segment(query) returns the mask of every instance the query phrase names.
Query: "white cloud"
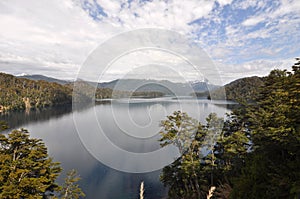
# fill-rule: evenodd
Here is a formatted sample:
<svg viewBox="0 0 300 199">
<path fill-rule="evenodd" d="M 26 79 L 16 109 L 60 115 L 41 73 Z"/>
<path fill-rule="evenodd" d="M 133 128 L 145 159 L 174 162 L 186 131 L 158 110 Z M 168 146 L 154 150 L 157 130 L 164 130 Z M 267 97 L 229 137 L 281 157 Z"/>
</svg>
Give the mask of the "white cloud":
<svg viewBox="0 0 300 199">
<path fill-rule="evenodd" d="M 98 0 L 97 2 L 104 8 L 104 12 L 110 17 L 116 17 L 116 15 L 115 14 L 120 12 L 121 6 L 120 1 L 112 0 Z"/>
<path fill-rule="evenodd" d="M 107 81 L 112 80 L 118 78 L 122 78 L 123 76 L 138 79 L 148 79 L 169 80 L 174 82 L 182 80 L 183 78 L 187 81 L 191 81 L 196 80 L 201 76 L 194 68 L 194 67 L 181 57 L 175 55 L 168 52 L 155 49 L 150 50 L 150 49 L 145 50 L 132 52 L 120 57 L 112 63 L 108 70 L 104 73 L 107 73 L 103 76 L 105 79 L 100 81 Z M 112 78 L 114 73 L 116 77 Z"/>
<path fill-rule="evenodd" d="M 238 60 L 238 62 L 245 62 L 242 60 L 255 60 L 265 58 L 266 61 L 276 59 L 283 59 L 292 58 L 298 54 L 299 54 L 299 42 L 300 37 L 299 33 L 300 23 L 300 16 L 299 1 L 273 1 L 274 5 L 267 4 L 267 1 L 235 1 L 232 8 L 237 9 L 253 7 L 254 12 L 250 15 L 245 15 L 248 17 L 240 23 L 225 23 L 226 39 L 208 47 L 209 51 L 213 54 L 214 49 L 224 48 L 232 52 L 224 51 L 223 53 L 219 50 L 218 56 L 225 55 L 224 63 L 229 64 Z"/>
<path fill-rule="evenodd" d="M 2 1 L 0 4 L 0 27 L 2 27 L 0 33 L 0 61 L 3 63 L 8 61 L 12 64 L 6 66 L 2 64 L 0 71 L 17 71 L 10 68 L 13 67 L 21 67 L 17 64 L 24 62 L 27 66 L 28 64 L 36 66 L 37 71 L 32 73 L 39 73 L 38 68 L 43 72 L 43 68 L 54 68 L 60 71 L 67 71 L 74 75 L 80 65 L 85 59 L 88 54 L 102 41 L 112 33 L 117 31 L 109 25 L 104 25 L 98 24 L 94 21 L 79 7 L 71 1 L 60 1 L 56 0 L 50 1 L 37 1 L 33 0 L 23 1 L 13 1 Z M 57 73 L 57 76 L 61 78 L 65 77 L 65 73 Z M 102 28 L 106 29 L 103 32 Z"/>
<path fill-rule="evenodd" d="M 233 0 L 217 0 L 218 3 L 222 6 L 226 5 L 231 4 Z"/>
<path fill-rule="evenodd" d="M 63 1 L 56 0 L 50 1 L 43 0 L 37 1 L 33 0 L 23 1 L 12 0 L 0 2 L 0 27 L 6 27 L 1 29 L 0 36 L 0 70 L 7 72 L 13 71 L 17 72 L 17 67 L 23 71 L 24 67 L 30 65 L 36 69 L 35 73 L 44 72 L 44 68 L 61 69 L 60 72 L 65 71 L 64 73 L 57 73 L 57 77 L 64 78 L 66 73 L 74 75 L 89 53 L 102 42 L 117 33 L 128 30 L 145 27 L 157 27 L 166 28 L 179 31 L 182 33 L 189 34 L 191 27 L 187 24 L 199 18 L 207 16 L 209 12 L 213 9 L 214 2 L 205 0 L 197 1 L 179 1 L 167 2 L 155 0 L 142 2 L 132 1 L 130 4 L 126 1 L 98 0 L 99 4 L 108 17 L 100 17 L 103 21 L 95 21 L 82 9 L 80 1 L 73 1 L 69 0 Z M 21 69 L 19 64 L 24 65 Z M 2 64 L 10 62 L 9 65 Z M 11 67 L 16 67 L 16 69 L 12 69 Z"/>
<path fill-rule="evenodd" d="M 253 18 L 249 18 L 245 20 L 242 24 L 242 25 L 247 26 L 252 26 L 256 25 L 261 22 L 265 20 L 261 17 L 251 17 Z"/>
<path fill-rule="evenodd" d="M 257 1 L 253 0 L 248 0 L 246 1 L 241 1 L 237 3 L 234 5 L 235 9 L 243 9 L 245 10 L 249 8 L 250 7 L 255 7 L 257 5 Z"/>
<path fill-rule="evenodd" d="M 223 61 L 220 65 L 223 75 L 233 74 L 240 69 L 250 74 L 252 70 L 259 74 L 259 70 L 247 62 L 244 66 L 231 64 L 243 60 L 261 60 L 263 56 L 268 57 L 259 66 L 269 69 L 268 64 L 271 56 L 275 56 L 276 60 L 291 58 L 299 49 L 297 42 L 300 38 L 299 32 L 300 24 L 300 0 L 283 0 L 277 1 L 271 6 L 269 1 L 212 0 L 173 0 L 163 1 L 159 0 L 145 1 L 107 0 L 88 0 L 90 4 L 89 11 L 82 9 L 85 0 L 67 0 L 63 1 L 55 0 L 48 1 L 44 0 L 29 0 L 25 1 L 11 0 L 0 2 L 0 70 L 16 74 L 23 72 L 30 73 L 41 73 L 62 78 L 69 77 L 74 78 L 80 66 L 89 54 L 100 44 L 112 36 L 124 31 L 147 27 L 156 27 L 174 30 L 196 40 L 209 54 L 214 60 Z M 240 21 L 239 15 L 235 16 L 235 9 L 249 9 L 256 11 L 246 16 L 246 20 Z M 221 11 L 226 5 L 234 12 L 225 14 Z M 95 6 L 95 1 L 101 6 L 103 11 Z M 256 29 L 254 27 L 260 23 L 264 25 Z M 93 17 L 88 15 L 93 11 Z M 100 15 L 102 11 L 106 15 Z M 291 46 L 291 42 L 296 43 Z"/>
<path fill-rule="evenodd" d="M 291 66 L 295 63 L 294 62 L 293 58 L 287 58 L 289 59 L 275 60 L 258 60 L 237 64 L 227 64 L 221 63 L 216 62 L 216 65 L 221 69 L 220 73 L 224 84 L 230 83 L 233 79 L 236 79 L 244 77 L 255 76 L 261 76 L 259 77 L 265 76 L 269 74 L 271 70 L 278 69 L 282 69 L 280 70 L 286 69 L 291 70 Z"/>
<path fill-rule="evenodd" d="M 118 26 L 121 25 L 130 29 L 148 27 L 157 27 L 170 29 L 179 31 L 183 33 L 189 33 L 191 27 L 187 24 L 193 21 L 202 17 L 206 17 L 212 10 L 214 6 L 214 1 L 203 0 L 199 0 L 187 1 L 189 0 L 162 1 L 158 0 L 141 2 L 137 1 L 132 1 L 129 5 L 129 3 L 123 2 L 122 8 L 117 1 L 102 0 L 97 1 L 102 6 L 105 13 L 109 13 L 109 17 L 105 18 L 104 21 L 110 24 L 113 24 Z"/>
</svg>

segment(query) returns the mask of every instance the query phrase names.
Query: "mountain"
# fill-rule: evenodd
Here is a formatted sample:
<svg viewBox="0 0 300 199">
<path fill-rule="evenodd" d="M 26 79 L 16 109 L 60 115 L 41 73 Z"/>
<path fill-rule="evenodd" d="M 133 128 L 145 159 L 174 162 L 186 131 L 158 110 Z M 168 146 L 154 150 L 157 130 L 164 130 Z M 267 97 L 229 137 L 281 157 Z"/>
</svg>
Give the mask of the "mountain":
<svg viewBox="0 0 300 199">
<path fill-rule="evenodd" d="M 194 95 L 201 97 L 209 98 L 213 95 L 213 99 L 223 99 L 239 101 L 249 101 L 254 100 L 259 90 L 264 84 L 264 78 L 255 76 L 236 80 L 222 87 L 203 82 L 176 83 L 166 80 L 125 79 L 120 79 L 104 83 L 99 83 L 95 93 L 95 87 L 96 83 L 89 84 L 88 82 L 78 80 L 81 90 L 79 94 L 76 90 L 75 96 L 79 96 L 76 99 L 81 101 L 110 98 L 114 97 L 118 98 L 127 97 L 147 97 L 151 98 L 160 97 L 167 95 L 183 96 Z M 71 104 L 72 100 L 73 88 L 72 82 L 61 80 L 40 75 L 34 75 L 18 77 L 0 72 L 0 112 L 15 110 L 21 110 L 34 108 L 51 107 L 61 105 Z M 226 92 L 226 97 L 221 95 L 224 88 Z"/>
<path fill-rule="evenodd" d="M 216 89 L 220 87 L 219 86 L 207 84 L 206 82 L 181 83 L 177 83 L 166 80 L 155 80 L 135 79 L 118 79 L 110 82 L 100 83 L 98 84 L 98 88 L 108 88 L 123 91 L 151 92 L 159 92 L 164 93 L 168 95 L 190 95 L 195 92 L 204 92 L 209 90 L 208 88 L 212 89 Z"/>
<path fill-rule="evenodd" d="M 16 77 L 23 78 L 24 78 L 37 81 L 40 80 L 42 80 L 48 82 L 53 82 L 64 85 L 70 83 L 71 81 L 62 80 L 54 78 L 41 75 L 29 75 L 25 74 L 27 75 L 21 75 Z"/>
<path fill-rule="evenodd" d="M 127 91 L 132 92 L 130 91 L 141 92 L 158 92 L 163 93 L 169 95 L 175 94 L 176 95 L 190 95 L 195 92 L 203 93 L 209 90 L 214 90 L 220 87 L 220 86 L 209 84 L 205 82 L 198 81 L 186 83 L 176 83 L 166 80 L 157 80 L 135 79 L 118 79 L 108 82 L 98 83 L 98 88 L 103 88 L 121 91 Z M 49 77 L 41 75 L 28 75 L 26 74 L 21 76 L 17 76 L 20 78 L 24 78 L 37 81 L 42 80 L 48 82 L 53 82 L 64 85 L 72 83 L 71 81 L 62 80 Z M 93 85 L 96 83 L 89 82 Z"/>
<path fill-rule="evenodd" d="M 253 101 L 261 88 L 263 87 L 264 83 L 264 77 L 260 77 L 254 76 L 253 77 L 249 77 L 238 79 L 230 83 L 225 85 L 221 90 L 221 88 L 211 92 L 209 98 L 212 96 L 215 99 L 224 99 L 224 96 L 222 96 L 222 89 L 226 88 L 225 89 L 226 95 L 226 99 L 228 100 L 241 101 Z"/>
</svg>

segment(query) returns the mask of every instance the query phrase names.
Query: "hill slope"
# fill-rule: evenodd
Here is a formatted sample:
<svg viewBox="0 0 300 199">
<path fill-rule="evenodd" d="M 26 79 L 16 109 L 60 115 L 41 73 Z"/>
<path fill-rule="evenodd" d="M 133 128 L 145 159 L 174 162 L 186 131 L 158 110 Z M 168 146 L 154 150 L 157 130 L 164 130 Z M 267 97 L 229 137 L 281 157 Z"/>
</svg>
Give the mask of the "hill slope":
<svg viewBox="0 0 300 199">
<path fill-rule="evenodd" d="M 239 79 L 225 85 L 226 98 L 227 100 L 242 101 L 250 101 L 254 100 L 259 91 L 259 90 L 264 84 L 264 78 L 262 77 L 252 76 L 254 77 L 248 77 Z M 218 89 L 211 93 L 210 94 L 209 99 L 211 96 L 215 99 L 223 99 L 223 97 L 221 97 L 221 89 Z"/>
<path fill-rule="evenodd" d="M 57 83 L 53 83 L 40 80 L 36 81 L 23 78 L 18 78 L 12 75 L 0 73 L 0 112 L 8 110 L 21 110 L 34 108 L 49 107 L 59 105 L 67 104 L 71 104 L 72 100 L 72 89 L 69 87 L 61 85 Z"/>
<path fill-rule="evenodd" d="M 18 76 L 18 78 L 24 78 L 32 80 L 37 80 L 35 81 L 42 80 L 49 82 L 53 82 L 64 85 L 71 82 L 69 82 L 69 81 L 57 79 L 55 78 L 49 77 L 42 75 L 25 75 L 21 76 Z"/>
<path fill-rule="evenodd" d="M 0 112 L 11 110 L 21 110 L 34 108 L 49 107 L 60 105 L 71 104 L 72 102 L 72 98 L 73 84 L 63 80 L 60 80 L 40 75 L 16 77 L 8 74 L 0 73 Z M 124 79 L 122 80 L 116 80 L 105 83 L 99 83 L 94 97 L 89 93 L 76 93 L 84 100 L 111 98 L 114 91 L 114 97 L 120 98 L 123 97 L 160 97 L 166 94 L 187 95 L 195 94 L 196 96 L 201 97 L 209 96 L 208 87 L 214 99 L 225 99 L 221 95 L 223 90 L 218 86 L 208 84 L 204 82 L 188 83 L 176 83 L 165 80 L 161 81 L 155 80 L 131 79 Z M 226 97 L 227 100 L 244 101 L 252 101 L 258 92 L 258 89 L 264 85 L 264 78 L 256 77 L 252 77 L 242 78 L 225 85 Z M 85 88 L 87 86 L 85 82 L 82 86 Z M 83 89 L 84 91 L 88 91 L 90 89 Z M 142 85 L 137 88 L 136 85 Z M 35 80 L 27 79 L 28 77 Z"/>
</svg>

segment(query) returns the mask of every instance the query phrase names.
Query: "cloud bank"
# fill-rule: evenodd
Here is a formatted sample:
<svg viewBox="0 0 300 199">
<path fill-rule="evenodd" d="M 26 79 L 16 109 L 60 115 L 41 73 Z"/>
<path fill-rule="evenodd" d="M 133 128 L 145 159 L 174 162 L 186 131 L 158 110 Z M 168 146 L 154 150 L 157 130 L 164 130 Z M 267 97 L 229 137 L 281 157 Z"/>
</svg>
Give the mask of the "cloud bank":
<svg viewBox="0 0 300 199">
<path fill-rule="evenodd" d="M 24 1 L 12 0 L 0 2 L 0 71 L 16 74 L 24 73 L 35 74 L 42 74 L 54 77 L 68 79 L 75 79 L 78 70 L 89 54 L 100 44 L 114 35 L 127 31 L 145 27 L 162 28 L 177 31 L 194 41 L 203 48 L 215 62 L 225 83 L 240 77 L 255 75 L 266 75 L 272 68 L 287 68 L 293 64 L 293 58 L 300 55 L 300 0 L 265 0 L 261 1 L 223 0 L 154 0 L 150 1 L 124 0 L 66 0 L 62 1 L 30 0 Z M 115 77 L 111 73 L 111 78 Z"/>
</svg>

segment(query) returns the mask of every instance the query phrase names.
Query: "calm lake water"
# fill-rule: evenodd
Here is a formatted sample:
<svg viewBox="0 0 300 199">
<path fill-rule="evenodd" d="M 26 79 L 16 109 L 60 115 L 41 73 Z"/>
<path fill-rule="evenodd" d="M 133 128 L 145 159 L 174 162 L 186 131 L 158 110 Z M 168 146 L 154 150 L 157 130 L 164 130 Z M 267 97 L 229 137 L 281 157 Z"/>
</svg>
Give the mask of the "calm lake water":
<svg viewBox="0 0 300 199">
<path fill-rule="evenodd" d="M 186 99 L 159 98 L 160 99 L 131 99 L 115 100 L 110 103 L 104 103 L 79 111 L 72 112 L 71 108 L 66 107 L 62 107 L 49 110 L 13 113 L 0 116 L 0 120 L 4 120 L 8 122 L 10 127 L 14 129 L 22 127 L 28 129 L 32 137 L 43 139 L 49 150 L 49 154 L 56 161 L 60 162 L 64 170 L 62 175 L 59 180 L 60 182 L 67 171 L 71 169 L 76 169 L 82 178 L 80 184 L 88 199 L 130 199 L 139 198 L 139 186 L 141 181 L 145 181 L 145 198 L 150 199 L 158 199 L 166 197 L 167 191 L 159 180 L 161 170 L 140 174 L 122 172 L 111 168 L 100 162 L 90 154 L 80 139 L 76 127 L 74 119 L 83 121 L 87 121 L 86 126 L 86 133 L 96 131 L 100 126 L 112 142 L 124 150 L 132 152 L 149 152 L 157 150 L 160 146 L 157 140 L 159 137 L 158 133 L 160 129 L 159 122 L 174 111 L 179 110 L 186 112 L 191 116 L 204 122 L 207 115 L 212 112 L 216 112 L 221 116 L 228 111 L 228 102 L 224 101 L 219 101 L 213 102 L 208 100 Z M 90 123 L 91 118 L 96 118 L 98 123 Z M 122 158 L 115 155 L 114 158 Z"/>
</svg>

